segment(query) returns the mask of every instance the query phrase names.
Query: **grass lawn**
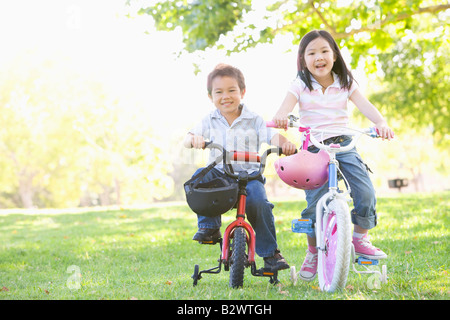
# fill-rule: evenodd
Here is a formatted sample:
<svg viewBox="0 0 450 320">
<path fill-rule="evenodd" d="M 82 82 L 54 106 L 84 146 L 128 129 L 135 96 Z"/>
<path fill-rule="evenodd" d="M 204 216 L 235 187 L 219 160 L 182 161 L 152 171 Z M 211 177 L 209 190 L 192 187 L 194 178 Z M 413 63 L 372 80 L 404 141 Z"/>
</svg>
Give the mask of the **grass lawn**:
<svg viewBox="0 0 450 320">
<path fill-rule="evenodd" d="M 222 299 L 292 300 L 305 299 L 448 300 L 450 295 L 449 278 L 449 227 L 450 192 L 429 194 L 399 194 L 394 197 L 378 199 L 378 226 L 370 232 L 372 242 L 388 254 L 388 259 L 382 262 L 387 265 L 388 283 L 374 287 L 369 275 L 359 275 L 350 271 L 346 289 L 332 294 L 319 292 L 317 279 L 308 283 L 300 281 L 295 285 L 290 282 L 288 269 L 279 273 L 280 284 L 274 286 L 268 283 L 268 278 L 252 277 L 249 268 L 245 272 L 244 289 L 232 289 L 228 287 L 229 272 L 223 271 L 216 275 L 206 274 L 194 288 L 191 277 L 196 263 L 203 269 L 216 266 L 220 254 L 218 246 L 199 245 L 190 239 L 196 230 L 196 217 L 186 205 L 162 205 L 141 209 L 116 209 L 36 210 L 32 211 L 12 210 L 0 210 L 0 299 L 54 300 L 73 299 L 91 300 L 108 299 L 159 299 L 176 300 L 203 299 L 207 300 Z M 294 218 L 298 218 L 305 202 L 276 202 L 274 210 L 279 246 L 288 263 L 299 270 L 305 254 L 306 246 L 306 236 L 290 232 L 290 223 Z M 223 227 L 233 219 L 233 212 L 223 216 Z M 263 260 L 257 257 L 257 268 L 263 267 Z"/>
</svg>

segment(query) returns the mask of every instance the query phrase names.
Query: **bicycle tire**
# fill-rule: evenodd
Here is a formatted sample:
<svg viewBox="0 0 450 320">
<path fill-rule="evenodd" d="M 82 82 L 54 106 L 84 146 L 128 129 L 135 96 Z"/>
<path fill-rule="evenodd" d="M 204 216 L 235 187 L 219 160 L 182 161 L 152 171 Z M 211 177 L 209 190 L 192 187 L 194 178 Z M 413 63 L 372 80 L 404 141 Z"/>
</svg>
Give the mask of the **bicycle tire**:
<svg viewBox="0 0 450 320">
<path fill-rule="evenodd" d="M 243 286 L 244 276 L 244 271 L 245 267 L 247 238 L 245 229 L 242 227 L 237 227 L 234 231 L 234 236 L 232 241 L 231 248 L 230 275 L 229 286 L 232 288 L 239 288 Z"/>
<path fill-rule="evenodd" d="M 351 259 L 351 247 L 352 243 L 351 234 L 351 225 L 349 209 L 347 202 L 341 199 L 333 199 L 328 206 L 330 212 L 323 221 L 322 232 L 322 243 L 325 247 L 325 250 L 319 250 L 318 265 L 319 286 L 322 291 L 331 292 L 345 288 L 349 271 Z"/>
</svg>

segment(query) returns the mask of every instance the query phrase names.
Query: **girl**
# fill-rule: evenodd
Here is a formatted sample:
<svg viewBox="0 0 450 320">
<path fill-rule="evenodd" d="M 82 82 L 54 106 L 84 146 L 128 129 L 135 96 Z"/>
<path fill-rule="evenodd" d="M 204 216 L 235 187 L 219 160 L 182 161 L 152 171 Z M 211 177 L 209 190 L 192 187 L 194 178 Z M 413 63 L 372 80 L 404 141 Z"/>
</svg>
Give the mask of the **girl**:
<svg viewBox="0 0 450 320">
<path fill-rule="evenodd" d="M 306 34 L 302 39 L 299 46 L 297 65 L 298 69 L 298 76 L 291 85 L 282 104 L 273 119 L 280 128 L 287 128 L 287 117 L 298 101 L 300 114 L 300 122 L 312 128 L 323 129 L 332 126 L 347 126 L 349 117 L 347 106 L 349 98 L 367 118 L 374 123 L 381 137 L 390 140 L 394 134 L 381 114 L 361 93 L 343 59 L 340 50 L 335 41 L 327 31 L 321 30 L 315 30 Z M 350 151 L 336 154 L 341 170 L 346 177 L 351 187 L 354 206 L 351 217 L 354 225 L 353 242 L 356 254 L 372 259 L 379 259 L 388 258 L 385 253 L 371 244 L 368 237 L 368 230 L 376 226 L 377 220 L 375 205 L 376 203 L 375 192 L 365 165 L 355 148 Z M 307 281 L 313 280 L 317 271 L 317 254 L 315 233 L 307 234 L 308 246 L 307 254 L 300 271 L 300 278 Z M 309 218 L 315 221 L 315 207 L 318 200 L 328 190 L 327 183 L 320 188 L 306 191 L 307 208 L 302 212 L 302 218 Z M 339 143 L 343 146 L 350 144 L 351 137 L 326 135 L 320 134 L 315 136 L 318 140 L 322 140 L 326 144 Z M 318 152 L 317 147 L 311 146 L 307 151 Z"/>
</svg>

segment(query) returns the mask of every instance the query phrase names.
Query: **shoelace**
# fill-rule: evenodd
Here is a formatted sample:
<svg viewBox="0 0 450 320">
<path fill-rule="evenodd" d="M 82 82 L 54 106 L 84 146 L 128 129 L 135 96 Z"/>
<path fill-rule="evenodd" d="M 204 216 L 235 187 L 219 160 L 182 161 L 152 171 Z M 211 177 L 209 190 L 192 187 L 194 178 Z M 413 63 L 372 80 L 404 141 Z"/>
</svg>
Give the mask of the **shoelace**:
<svg viewBox="0 0 450 320">
<path fill-rule="evenodd" d="M 304 262 L 303 265 L 304 268 L 313 268 L 315 267 L 317 263 L 317 259 L 318 255 L 317 253 L 315 254 L 311 253 L 308 249 L 307 251 L 307 254 Z"/>
<path fill-rule="evenodd" d="M 370 249 L 374 249 L 374 250 L 378 248 L 376 248 L 372 245 L 370 241 L 367 237 L 362 237 L 364 238 L 358 239 L 358 243 L 363 246 Z"/>
</svg>

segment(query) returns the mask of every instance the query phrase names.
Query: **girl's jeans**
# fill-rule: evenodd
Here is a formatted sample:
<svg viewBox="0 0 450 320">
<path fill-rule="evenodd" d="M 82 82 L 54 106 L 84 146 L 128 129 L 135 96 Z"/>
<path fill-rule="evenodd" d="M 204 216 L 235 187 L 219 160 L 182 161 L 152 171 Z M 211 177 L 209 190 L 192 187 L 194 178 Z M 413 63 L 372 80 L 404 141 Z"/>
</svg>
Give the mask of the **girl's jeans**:
<svg viewBox="0 0 450 320">
<path fill-rule="evenodd" d="M 274 205 L 268 201 L 264 186 L 265 182 L 265 178 L 261 177 L 256 180 L 248 181 L 246 189 L 247 193 L 246 204 L 246 215 L 256 234 L 255 245 L 255 252 L 261 257 L 270 257 L 274 255 L 277 248 L 276 233 L 274 219 L 272 212 Z M 219 229 L 221 226 L 221 216 L 213 217 L 207 217 L 198 215 L 198 228 Z M 201 182 L 207 182 L 218 177 L 224 177 L 233 180 L 218 169 L 214 168 L 204 176 Z M 194 174 L 195 177 L 203 168 L 199 168 Z"/>
<path fill-rule="evenodd" d="M 352 223 L 357 225 L 365 229 L 370 229 L 376 226 L 377 223 L 375 191 L 369 176 L 368 168 L 361 158 L 355 147 L 347 152 L 337 153 L 335 158 L 338 160 L 340 169 L 350 185 L 354 208 L 351 212 L 351 217 Z M 305 190 L 307 203 L 307 208 L 302 211 L 302 218 L 310 218 L 315 224 L 316 216 L 316 205 L 319 200 L 328 190 L 328 183 L 325 183 L 321 188 L 310 190 Z M 311 147 L 307 149 L 312 152 L 318 152 L 317 147 Z M 340 145 L 344 146 L 349 144 L 351 140 L 346 140 Z M 309 236 L 314 238 L 316 233 L 312 232 Z"/>
</svg>

